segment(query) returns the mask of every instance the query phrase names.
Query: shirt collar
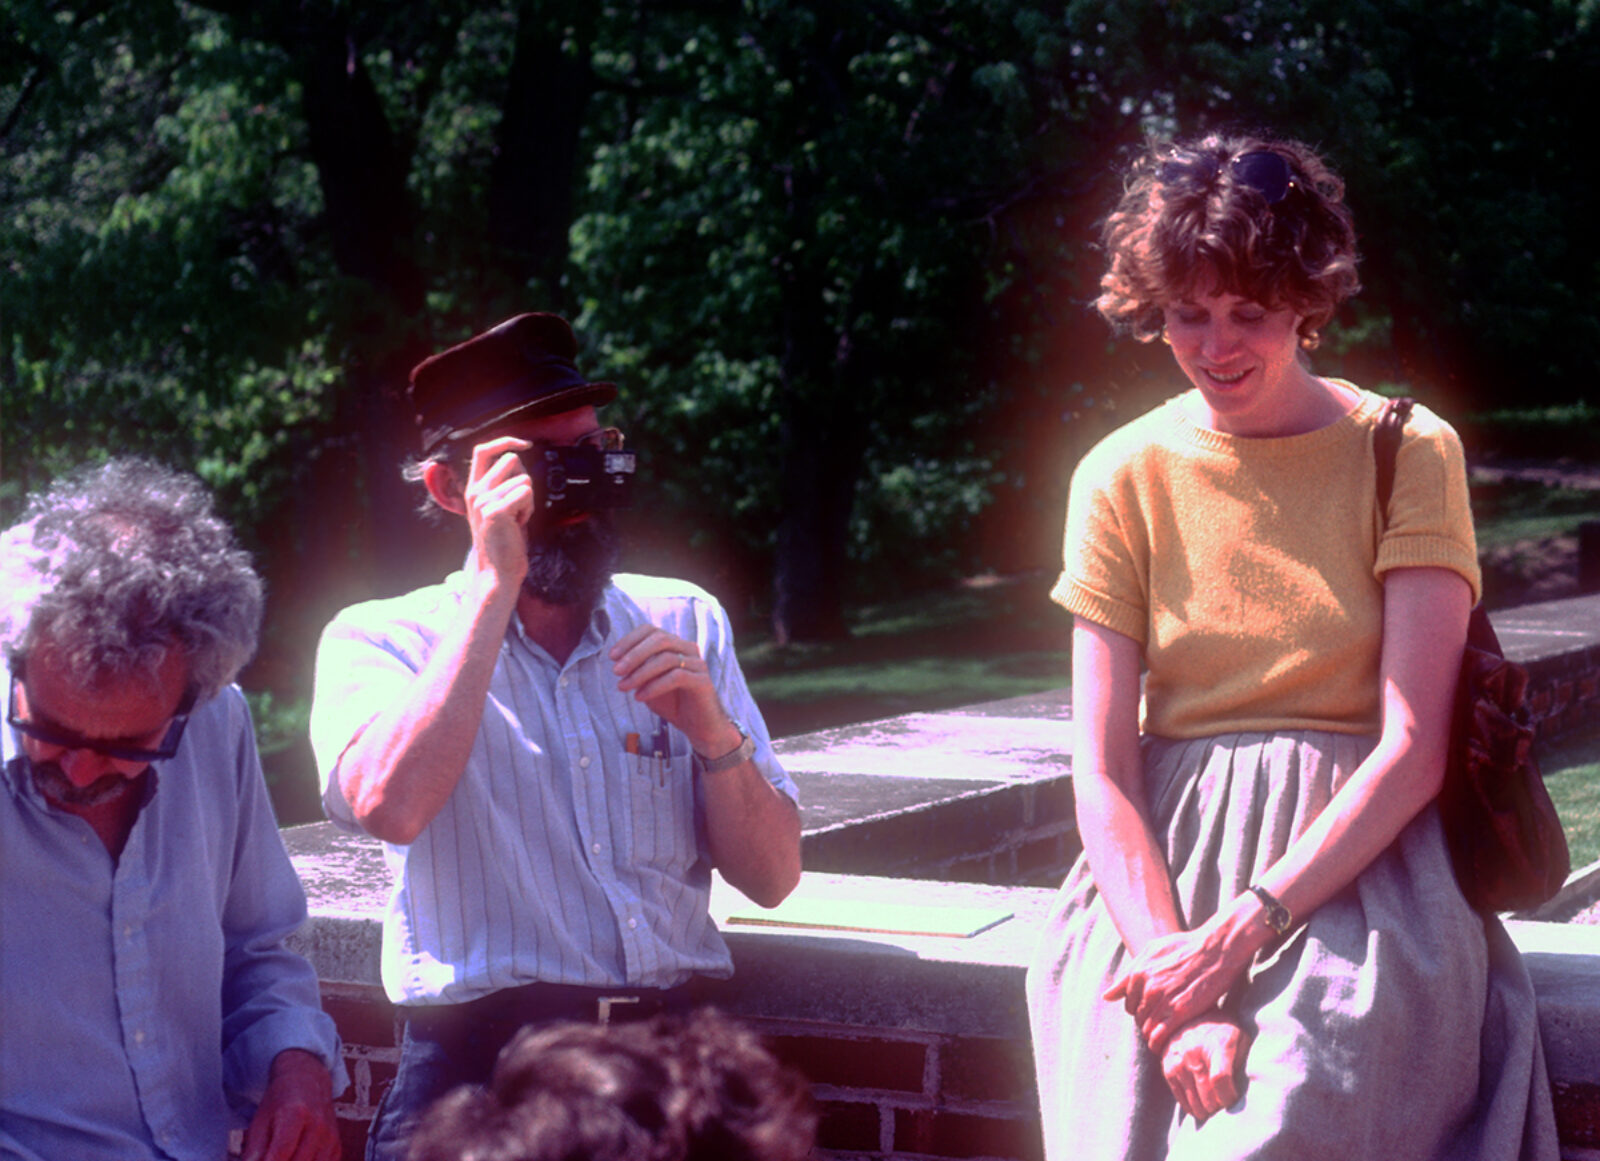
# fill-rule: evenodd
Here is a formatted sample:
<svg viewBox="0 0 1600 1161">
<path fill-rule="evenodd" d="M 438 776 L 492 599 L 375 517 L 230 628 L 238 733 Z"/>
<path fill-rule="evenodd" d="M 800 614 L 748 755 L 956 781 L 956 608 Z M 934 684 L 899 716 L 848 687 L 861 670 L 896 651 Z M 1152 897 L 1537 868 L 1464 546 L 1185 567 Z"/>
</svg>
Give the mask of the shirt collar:
<svg viewBox="0 0 1600 1161">
<path fill-rule="evenodd" d="M 591 613 L 587 627 L 568 660 L 568 666 L 599 651 L 604 647 L 612 632 L 613 618 L 609 607 L 618 595 L 614 584 L 609 581 Z M 513 611 L 508 623 L 508 638 L 517 640 L 526 647 L 535 648 L 535 644 L 529 636 L 519 616 Z M 546 656 L 540 648 L 537 652 L 542 656 Z"/>
</svg>

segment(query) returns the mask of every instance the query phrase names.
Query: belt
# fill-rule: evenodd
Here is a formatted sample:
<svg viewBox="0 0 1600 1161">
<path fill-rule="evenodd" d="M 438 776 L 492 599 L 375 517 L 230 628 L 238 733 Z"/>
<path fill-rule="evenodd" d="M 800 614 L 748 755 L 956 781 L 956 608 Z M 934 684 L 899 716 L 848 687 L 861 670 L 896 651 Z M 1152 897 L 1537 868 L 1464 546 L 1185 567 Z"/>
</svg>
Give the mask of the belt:
<svg viewBox="0 0 1600 1161">
<path fill-rule="evenodd" d="M 607 988 L 545 983 L 535 983 L 501 990 L 458 1004 L 403 1006 L 401 1010 L 416 1032 L 435 1038 L 465 1027 L 501 1026 L 507 1029 L 506 1035 L 526 1024 L 570 1020 L 603 1024 L 646 1020 L 663 1012 L 684 1011 L 696 1004 L 698 992 L 696 980 L 673 988 Z"/>
</svg>

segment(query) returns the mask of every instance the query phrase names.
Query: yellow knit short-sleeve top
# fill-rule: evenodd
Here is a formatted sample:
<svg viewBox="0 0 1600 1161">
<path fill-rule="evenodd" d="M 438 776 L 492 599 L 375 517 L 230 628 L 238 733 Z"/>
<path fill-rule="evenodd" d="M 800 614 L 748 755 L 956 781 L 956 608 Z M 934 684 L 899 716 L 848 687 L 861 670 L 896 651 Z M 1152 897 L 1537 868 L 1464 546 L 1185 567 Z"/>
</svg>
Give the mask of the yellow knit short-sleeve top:
<svg viewBox="0 0 1600 1161">
<path fill-rule="evenodd" d="M 1144 732 L 1177 739 L 1233 732 L 1296 729 L 1372 734 L 1379 726 L 1378 674 L 1384 573 L 1398 567 L 1444 567 L 1463 575 L 1478 598 L 1481 586 L 1461 443 L 1453 428 L 1419 405 L 1406 423 L 1387 524 L 1377 507 L 1373 433 L 1385 400 L 1362 390 L 1356 407 L 1335 423 L 1310 433 L 1278 438 L 1242 438 L 1198 427 L 1174 399 L 1111 434 L 1084 457 L 1072 477 L 1066 525 L 1064 571 L 1051 596 L 1070 612 L 1141 642 L 1148 671 L 1141 716 Z"/>
</svg>

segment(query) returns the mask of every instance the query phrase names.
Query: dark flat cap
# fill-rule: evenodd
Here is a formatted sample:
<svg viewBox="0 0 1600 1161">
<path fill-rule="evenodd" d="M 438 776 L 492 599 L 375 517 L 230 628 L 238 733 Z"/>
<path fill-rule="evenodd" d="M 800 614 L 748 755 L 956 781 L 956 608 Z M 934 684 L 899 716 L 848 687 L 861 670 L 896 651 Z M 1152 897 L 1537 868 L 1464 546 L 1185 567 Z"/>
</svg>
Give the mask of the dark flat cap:
<svg viewBox="0 0 1600 1161">
<path fill-rule="evenodd" d="M 558 315 L 526 312 L 426 359 L 410 372 L 410 395 L 421 437 L 422 454 L 430 455 L 444 442 L 467 438 L 506 420 L 558 413 L 587 405 L 599 406 L 616 398 L 615 384 L 589 381 L 576 369 L 577 342 L 568 323 Z"/>
</svg>

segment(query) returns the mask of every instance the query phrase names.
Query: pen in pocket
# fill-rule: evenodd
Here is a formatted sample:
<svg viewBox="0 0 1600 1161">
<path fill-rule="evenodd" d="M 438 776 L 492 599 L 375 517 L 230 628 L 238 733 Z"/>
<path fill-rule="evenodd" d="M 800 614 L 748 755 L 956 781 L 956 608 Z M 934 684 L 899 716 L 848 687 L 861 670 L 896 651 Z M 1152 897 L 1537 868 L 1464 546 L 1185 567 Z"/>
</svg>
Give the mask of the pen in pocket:
<svg viewBox="0 0 1600 1161">
<path fill-rule="evenodd" d="M 666 779 L 667 767 L 671 756 L 670 747 L 670 738 L 667 723 L 658 719 L 658 727 L 651 744 L 653 757 L 656 763 L 659 785 L 664 787 Z"/>
</svg>

